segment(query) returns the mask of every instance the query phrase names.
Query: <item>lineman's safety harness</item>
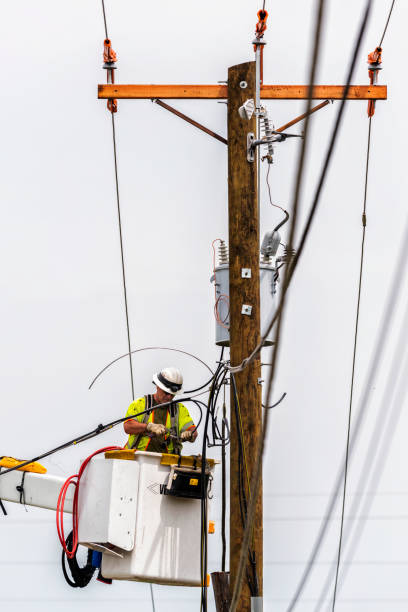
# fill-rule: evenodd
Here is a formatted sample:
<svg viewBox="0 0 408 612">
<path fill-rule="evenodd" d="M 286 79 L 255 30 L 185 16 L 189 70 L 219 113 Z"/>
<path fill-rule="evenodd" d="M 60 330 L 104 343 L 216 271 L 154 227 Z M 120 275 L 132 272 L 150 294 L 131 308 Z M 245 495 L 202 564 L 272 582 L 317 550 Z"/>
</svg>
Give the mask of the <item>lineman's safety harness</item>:
<svg viewBox="0 0 408 612">
<path fill-rule="evenodd" d="M 171 403 L 169 407 L 170 417 L 170 435 L 173 439 L 174 449 L 175 454 L 180 454 L 182 449 L 182 445 L 178 438 L 179 424 L 179 403 Z M 153 412 L 155 408 L 153 395 L 149 394 L 144 396 L 145 400 L 145 406 L 144 410 L 146 411 L 143 417 L 142 423 L 147 424 L 149 421 L 150 413 Z M 142 436 L 152 437 L 152 435 L 147 432 L 142 432 L 136 436 L 136 437 L 130 448 L 137 448 L 137 447 Z"/>
</svg>

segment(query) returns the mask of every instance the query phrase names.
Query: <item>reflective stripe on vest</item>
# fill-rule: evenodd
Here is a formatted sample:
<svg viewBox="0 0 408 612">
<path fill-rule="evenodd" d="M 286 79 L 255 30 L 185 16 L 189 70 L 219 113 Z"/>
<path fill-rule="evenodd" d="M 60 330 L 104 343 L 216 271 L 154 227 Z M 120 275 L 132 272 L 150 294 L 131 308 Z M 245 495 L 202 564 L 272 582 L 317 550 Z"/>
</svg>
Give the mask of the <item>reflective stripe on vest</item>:
<svg viewBox="0 0 408 612">
<path fill-rule="evenodd" d="M 179 434 L 179 403 L 172 404 L 170 406 L 170 430 L 172 435 L 178 438 Z M 144 410 L 148 410 L 153 408 L 153 402 L 154 404 L 153 395 L 144 395 L 145 403 Z M 141 438 L 147 435 L 145 432 L 141 432 L 141 433 L 137 435 L 131 447 L 130 448 L 137 448 Z M 152 412 L 146 412 L 143 416 L 142 424 L 143 423 L 147 425 L 149 421 L 150 416 L 154 413 L 154 409 Z M 173 444 L 175 452 L 180 452 L 182 447 L 181 443 L 173 439 Z M 148 443 L 145 450 L 148 448 Z"/>
</svg>

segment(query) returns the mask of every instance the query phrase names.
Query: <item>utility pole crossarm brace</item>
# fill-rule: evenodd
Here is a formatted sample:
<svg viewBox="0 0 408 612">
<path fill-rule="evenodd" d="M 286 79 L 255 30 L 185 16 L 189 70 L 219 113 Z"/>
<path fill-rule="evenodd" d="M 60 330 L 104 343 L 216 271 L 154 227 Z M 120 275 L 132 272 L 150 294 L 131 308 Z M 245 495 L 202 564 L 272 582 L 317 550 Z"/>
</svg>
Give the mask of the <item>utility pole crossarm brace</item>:
<svg viewBox="0 0 408 612">
<path fill-rule="evenodd" d="M 117 84 L 99 84 L 98 89 L 98 99 L 153 99 L 157 98 L 168 99 L 228 99 L 228 86 L 219 84 L 215 85 L 171 85 L 127 84 L 123 85 Z M 261 90 L 261 98 L 265 100 L 280 99 L 308 99 L 308 86 L 300 85 L 262 85 Z M 346 98 L 352 100 L 387 100 L 387 85 L 351 85 Z M 342 99 L 344 94 L 344 85 L 316 85 L 313 90 L 312 99 L 323 100 L 328 100 Z"/>
</svg>

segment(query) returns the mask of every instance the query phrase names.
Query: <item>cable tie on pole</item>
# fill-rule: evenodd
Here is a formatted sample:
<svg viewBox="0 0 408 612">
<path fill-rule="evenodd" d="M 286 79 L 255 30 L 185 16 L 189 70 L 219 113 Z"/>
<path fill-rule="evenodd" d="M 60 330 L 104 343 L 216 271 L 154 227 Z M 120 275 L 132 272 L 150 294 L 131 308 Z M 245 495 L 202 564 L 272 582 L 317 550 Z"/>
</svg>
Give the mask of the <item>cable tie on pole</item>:
<svg viewBox="0 0 408 612">
<path fill-rule="evenodd" d="M 107 84 L 115 84 L 114 70 L 116 70 L 117 53 L 112 49 L 110 38 L 106 38 L 104 41 L 104 48 L 103 55 L 104 63 L 103 68 L 107 70 Z M 117 113 L 117 100 L 112 98 L 107 100 L 107 106 L 108 110 L 112 113 Z"/>
</svg>

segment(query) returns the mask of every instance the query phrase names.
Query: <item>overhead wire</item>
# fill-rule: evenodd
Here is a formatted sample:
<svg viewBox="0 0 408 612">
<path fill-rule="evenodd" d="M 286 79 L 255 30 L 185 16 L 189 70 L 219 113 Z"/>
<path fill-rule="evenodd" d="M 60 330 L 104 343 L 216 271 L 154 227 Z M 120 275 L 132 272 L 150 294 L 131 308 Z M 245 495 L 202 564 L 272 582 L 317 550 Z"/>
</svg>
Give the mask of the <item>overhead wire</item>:
<svg viewBox="0 0 408 612">
<path fill-rule="evenodd" d="M 371 10 L 372 0 L 367 0 L 366 7 L 363 13 L 348 71 L 342 99 L 332 132 L 329 145 L 311 207 L 301 237 L 300 244 L 290 266 L 287 267 L 281 299 L 276 312 L 271 321 L 261 341 L 251 355 L 237 368 L 230 368 L 230 372 L 239 371 L 241 367 L 245 367 L 251 362 L 262 347 L 264 340 L 270 332 L 275 322 L 278 321 L 278 328 L 276 333 L 277 343 L 275 339 L 274 352 L 275 364 L 279 339 L 281 315 L 285 301 L 285 295 L 297 264 L 305 246 L 318 206 L 321 194 L 332 156 L 343 116 L 348 93 L 358 54 Z M 261 471 L 261 463 L 268 423 L 268 412 L 266 412 L 260 441 L 257 446 L 255 467 L 252 478 L 254 494 L 251 498 L 247 524 L 245 531 L 241 550 L 240 563 L 240 581 L 242 581 L 242 575 L 244 559 L 243 553 L 244 549 L 248 544 L 249 538 L 250 521 L 253 521 L 255 509 L 255 499 L 259 486 Z M 268 404 L 274 375 L 274 367 L 272 367 L 267 385 L 267 399 L 266 404 Z M 236 593 L 233 602 L 236 607 Z M 231 606 L 231 611 L 234 612 L 236 608 Z M 293 610 L 292 606 L 287 610 Z M 238 585 L 238 579 L 235 584 Z"/>
<path fill-rule="evenodd" d="M 360 310 L 361 293 L 363 273 L 366 230 L 366 217 L 367 197 L 369 166 L 371 140 L 372 114 L 369 114 L 369 120 L 366 155 L 365 181 L 364 192 L 362 218 L 362 234 L 357 302 L 356 310 L 354 340 L 352 362 L 352 367 L 347 428 L 346 451 L 345 459 L 344 478 L 341 518 L 337 559 L 333 595 L 332 612 L 335 610 L 338 579 L 341 558 L 345 508 L 348 469 L 349 451 L 351 421 L 353 398 L 358 333 Z M 388 27 L 395 1 L 393 0 L 390 9 L 380 42 L 378 46 L 380 49 Z"/>
<path fill-rule="evenodd" d="M 392 0 L 392 2 L 388 16 L 381 38 L 380 42 L 378 46 L 381 47 L 388 27 L 393 9 L 394 8 L 395 0 Z"/>
<path fill-rule="evenodd" d="M 260 341 L 253 350 L 248 357 L 243 360 L 239 365 L 230 367 L 230 371 L 236 373 L 240 372 L 253 362 L 264 345 L 272 329 L 279 318 L 284 305 L 285 295 L 288 289 L 307 241 L 314 218 L 319 204 L 321 192 L 323 187 L 330 164 L 339 129 L 342 121 L 346 101 L 351 82 L 351 78 L 361 44 L 362 38 L 368 20 L 367 7 L 364 12 L 355 48 L 348 72 L 347 81 L 343 91 L 343 95 L 330 140 L 328 150 L 322 168 L 320 176 L 311 207 L 305 224 L 302 232 L 298 248 L 294 256 L 291 264 L 287 269 L 286 281 L 282 288 L 280 301 Z M 372 0 L 368 0 L 368 10 L 371 11 Z M 306 139 L 306 129 L 305 131 L 305 141 Z"/>
<path fill-rule="evenodd" d="M 114 112 L 114 105 L 110 107 L 109 106 L 111 114 L 112 132 L 114 159 L 115 181 L 119 236 L 121 260 L 123 289 L 125 312 L 129 362 L 131 389 L 132 400 L 136 399 L 135 398 L 132 357 L 132 351 L 130 333 L 130 329 L 128 305 L 124 251 L 120 202 L 119 185 L 117 159 L 116 133 Z M 108 33 L 105 6 L 104 0 L 101 0 L 105 30 L 106 39 L 108 39 Z M 150 590 L 153 612 L 155 612 L 155 605 L 152 585 L 150 583 Z"/>
<path fill-rule="evenodd" d="M 132 399 L 134 400 L 135 397 L 134 388 L 133 369 L 131 347 L 130 330 L 126 276 L 124 250 L 122 225 L 120 200 L 119 183 L 118 173 L 117 154 L 116 134 L 114 113 L 111 109 L 112 136 L 113 144 L 114 166 L 117 212 L 120 248 L 122 279 L 125 312 L 127 339 L 129 358 L 129 362 L 131 389 Z M 101 0 L 103 13 L 106 38 L 108 40 L 108 34 L 106 14 L 104 0 Z"/>
<path fill-rule="evenodd" d="M 366 155 L 366 165 L 362 220 L 362 230 L 361 249 L 359 267 L 359 274 L 355 323 L 352 358 L 351 379 L 349 397 L 349 406 L 347 426 L 346 448 L 342 502 L 339 540 L 334 587 L 333 598 L 332 612 L 334 611 L 336 600 L 338 576 L 341 557 L 345 509 L 349 456 L 349 449 L 352 411 L 356 362 L 358 335 L 360 314 L 361 293 L 362 287 L 365 247 L 366 225 L 367 194 L 370 151 L 372 118 L 370 115 L 369 119 L 367 148 Z"/>
<path fill-rule="evenodd" d="M 339 578 L 339 588 L 344 580 L 348 570 L 352 563 L 354 552 L 362 535 L 364 526 L 374 499 L 377 494 L 375 490 L 385 465 L 386 459 L 395 430 L 402 410 L 405 404 L 405 399 L 407 392 L 408 368 L 408 359 L 405 335 L 405 331 L 408 327 L 408 302 L 405 308 L 405 313 L 397 335 L 397 345 L 395 349 L 381 401 L 377 412 L 377 416 L 370 439 L 356 488 L 361 494 L 355 494 L 347 518 L 354 516 L 359 517 L 359 527 L 352 532 L 350 524 L 346 522 L 343 535 L 343 548 L 347 545 L 350 538 L 346 560 L 342 562 Z M 331 585 L 334 577 L 335 569 L 331 567 L 324 582 L 315 612 L 319 611 L 324 603 L 327 592 Z M 359 516 L 358 512 L 361 505 L 363 506 Z"/>
<path fill-rule="evenodd" d="M 82 434 L 54 448 L 28 460 L 17 464 L 12 467 L 0 470 L 0 478 L 8 473 L 16 470 L 20 470 L 31 463 L 39 461 L 56 453 L 66 449 L 72 446 L 76 446 L 83 442 L 93 438 L 107 431 L 129 419 L 129 416 L 125 416 L 105 424 L 107 425 L 100 424 L 94 429 L 84 434 Z M 140 412 L 132 416 L 133 418 L 147 414 L 160 407 L 170 406 L 175 400 L 170 400 L 172 401 L 162 403 L 151 408 Z M 178 401 L 183 402 L 196 401 L 189 397 L 181 397 Z"/>
<path fill-rule="evenodd" d="M 400 249 L 389 292 L 371 359 L 359 403 L 359 408 L 356 413 L 350 439 L 350 457 L 359 436 L 361 428 L 364 423 L 369 398 L 382 358 L 394 316 L 402 284 L 402 280 L 407 269 L 408 259 L 408 220 L 407 218 L 401 242 Z M 292 612 L 302 592 L 309 577 L 316 558 L 326 534 L 328 526 L 328 518 L 325 518 L 321 525 L 306 566 L 293 596 L 287 612 Z M 325 512 L 325 517 L 331 517 L 335 506 L 337 497 L 344 475 L 344 458 L 333 487 L 331 496 Z"/>
<path fill-rule="evenodd" d="M 209 372 L 213 375 L 215 374 L 210 367 L 201 359 L 195 355 L 187 351 L 170 347 L 154 346 L 152 347 L 143 347 L 139 349 L 135 349 L 129 352 L 125 353 L 114 359 L 101 369 L 91 382 L 88 388 L 90 390 L 101 375 L 115 363 L 131 354 L 142 352 L 146 350 L 166 350 L 180 353 L 191 357 L 199 362 L 206 367 Z"/>
<path fill-rule="evenodd" d="M 246 560 L 253 524 L 262 471 L 262 458 L 267 430 L 269 411 L 265 411 L 264 420 L 260 436 L 255 444 L 255 459 L 252 471 L 252 493 L 250 497 L 241 548 L 240 557 L 231 600 L 231 612 L 235 612 L 237 608 L 246 564 Z M 311 66 L 309 78 L 308 97 L 306 105 L 306 113 L 310 110 L 312 102 L 312 93 L 317 67 L 324 10 L 325 0 L 319 0 L 316 14 Z M 288 246 L 291 247 L 294 238 L 297 220 L 297 213 L 306 151 L 309 121 L 310 115 L 308 114 L 305 121 L 304 137 L 298 162 L 298 167 L 293 200 L 291 225 L 289 235 Z M 269 397 L 277 359 L 277 349 L 279 345 L 282 317 L 279 316 L 276 334 L 267 395 L 266 406 L 270 403 Z M 283 295 L 281 299 L 281 313 L 283 308 L 288 280 L 291 267 L 290 264 L 286 269 Z M 229 368 L 233 374 L 234 368 Z"/>
</svg>

